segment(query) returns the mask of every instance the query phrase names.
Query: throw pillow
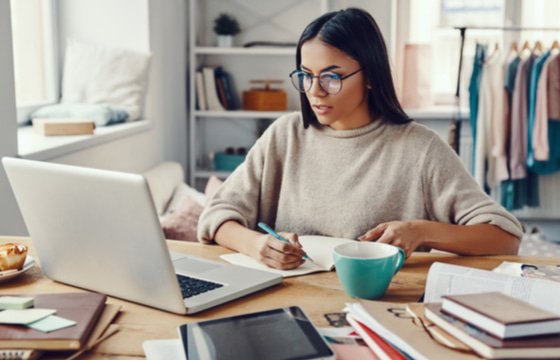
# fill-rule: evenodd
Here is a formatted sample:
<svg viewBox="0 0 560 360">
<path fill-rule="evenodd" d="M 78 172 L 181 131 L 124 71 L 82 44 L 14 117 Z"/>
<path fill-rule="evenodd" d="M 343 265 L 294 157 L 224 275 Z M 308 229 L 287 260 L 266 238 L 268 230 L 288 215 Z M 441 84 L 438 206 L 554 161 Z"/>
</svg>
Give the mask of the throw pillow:
<svg viewBox="0 0 560 360">
<path fill-rule="evenodd" d="M 215 176 L 211 176 L 208 181 L 205 188 L 205 193 L 207 201 L 208 201 L 212 198 L 219 188 L 223 183 L 224 182 Z"/>
<path fill-rule="evenodd" d="M 49 105 L 40 108 L 29 115 L 29 124 L 33 118 L 77 118 L 90 120 L 95 122 L 96 126 L 102 126 L 120 123 L 124 122 L 127 119 L 128 115 L 125 111 L 114 108 L 110 106 L 97 104 L 57 104 L 55 105 Z"/>
<path fill-rule="evenodd" d="M 62 103 L 107 104 L 125 111 L 129 114 L 129 121 L 138 120 L 142 114 L 147 84 L 150 55 L 117 48 L 113 48 L 83 43 L 69 39 L 67 45 L 63 72 Z"/>
<path fill-rule="evenodd" d="M 190 197 L 186 197 L 179 208 L 168 213 L 162 221 L 162 228 L 166 238 L 170 239 L 186 241 L 197 241 L 197 228 L 198 220 L 203 210 L 203 208 L 197 201 Z"/>
</svg>

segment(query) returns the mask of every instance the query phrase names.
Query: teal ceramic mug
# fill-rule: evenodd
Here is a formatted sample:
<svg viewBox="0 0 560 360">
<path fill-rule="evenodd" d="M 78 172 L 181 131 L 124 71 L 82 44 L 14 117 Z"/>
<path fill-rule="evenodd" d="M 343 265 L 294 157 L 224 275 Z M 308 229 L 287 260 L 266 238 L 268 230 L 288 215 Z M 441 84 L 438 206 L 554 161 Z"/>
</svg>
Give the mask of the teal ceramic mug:
<svg viewBox="0 0 560 360">
<path fill-rule="evenodd" d="M 404 251 L 400 248 L 388 244 L 372 242 L 360 242 L 356 241 L 355 243 L 348 243 L 337 246 L 334 250 L 334 259 L 337 275 L 346 293 L 353 297 L 368 299 L 376 299 L 382 297 L 389 285 L 393 277 L 401 268 L 406 257 Z"/>
</svg>

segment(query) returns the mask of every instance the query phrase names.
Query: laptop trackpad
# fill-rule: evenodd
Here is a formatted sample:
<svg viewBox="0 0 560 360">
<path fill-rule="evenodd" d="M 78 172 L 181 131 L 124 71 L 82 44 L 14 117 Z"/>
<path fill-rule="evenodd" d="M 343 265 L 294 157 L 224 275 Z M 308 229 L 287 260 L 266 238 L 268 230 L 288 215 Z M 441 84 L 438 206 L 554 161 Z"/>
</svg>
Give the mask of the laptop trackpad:
<svg viewBox="0 0 560 360">
<path fill-rule="evenodd" d="M 176 272 L 186 274 L 198 274 L 209 271 L 215 269 L 223 267 L 223 265 L 213 262 L 205 261 L 200 259 L 189 257 L 185 257 L 173 261 L 173 265 L 176 271 Z"/>
</svg>

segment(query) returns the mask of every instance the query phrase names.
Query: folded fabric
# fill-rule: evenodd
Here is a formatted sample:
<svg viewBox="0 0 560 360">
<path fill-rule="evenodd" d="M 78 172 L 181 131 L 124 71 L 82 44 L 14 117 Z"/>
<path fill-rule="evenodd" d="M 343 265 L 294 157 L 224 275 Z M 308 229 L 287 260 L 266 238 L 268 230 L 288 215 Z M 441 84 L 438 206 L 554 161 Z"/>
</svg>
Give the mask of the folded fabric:
<svg viewBox="0 0 560 360">
<path fill-rule="evenodd" d="M 124 122 L 128 117 L 128 113 L 125 111 L 108 105 L 100 104 L 85 104 L 78 103 L 74 104 L 60 104 L 45 106 L 40 108 L 29 115 L 29 122 L 35 118 L 74 118 L 87 119 L 95 122 L 96 126 L 103 126 L 120 123 Z"/>
</svg>

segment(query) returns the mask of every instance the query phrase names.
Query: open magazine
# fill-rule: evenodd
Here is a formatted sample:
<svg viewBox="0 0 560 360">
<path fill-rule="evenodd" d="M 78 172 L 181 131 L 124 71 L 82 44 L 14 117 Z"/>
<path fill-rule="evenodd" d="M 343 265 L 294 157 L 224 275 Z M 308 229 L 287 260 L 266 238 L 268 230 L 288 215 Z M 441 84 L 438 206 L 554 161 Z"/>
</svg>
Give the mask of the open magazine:
<svg viewBox="0 0 560 360">
<path fill-rule="evenodd" d="M 537 279 L 543 279 L 558 282 L 560 283 L 560 265 L 536 265 L 538 264 L 523 263 L 509 262 L 505 261 L 492 271 L 497 272 L 504 274 L 523 277 Z"/>
<path fill-rule="evenodd" d="M 542 279 L 514 276 L 497 272 L 435 262 L 430 268 L 427 279 L 424 302 L 441 302 L 441 296 L 449 294 L 455 295 L 484 292 L 498 291 L 560 315 L 560 283 Z"/>
</svg>

